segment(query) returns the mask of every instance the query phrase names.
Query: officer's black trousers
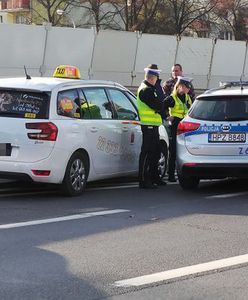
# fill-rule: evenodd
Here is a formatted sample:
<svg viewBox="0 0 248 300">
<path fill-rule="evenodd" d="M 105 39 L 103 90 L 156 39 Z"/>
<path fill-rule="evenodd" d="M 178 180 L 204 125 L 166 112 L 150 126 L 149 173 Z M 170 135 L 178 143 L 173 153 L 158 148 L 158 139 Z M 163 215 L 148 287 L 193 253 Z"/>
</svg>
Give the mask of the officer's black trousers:
<svg viewBox="0 0 248 300">
<path fill-rule="evenodd" d="M 176 161 L 176 145 L 177 133 L 177 129 L 178 125 L 181 120 L 180 118 L 174 117 L 174 121 L 173 119 L 172 124 L 170 127 L 170 135 L 169 150 L 169 154 L 168 171 L 169 177 L 174 177 L 175 173 Z"/>
<path fill-rule="evenodd" d="M 158 162 L 160 158 L 161 149 L 160 148 L 159 131 L 159 127 L 155 126 L 141 125 L 142 134 L 143 138 L 140 156 L 139 159 L 139 180 L 141 184 L 146 184 L 153 183 L 159 180 L 158 166 Z"/>
</svg>

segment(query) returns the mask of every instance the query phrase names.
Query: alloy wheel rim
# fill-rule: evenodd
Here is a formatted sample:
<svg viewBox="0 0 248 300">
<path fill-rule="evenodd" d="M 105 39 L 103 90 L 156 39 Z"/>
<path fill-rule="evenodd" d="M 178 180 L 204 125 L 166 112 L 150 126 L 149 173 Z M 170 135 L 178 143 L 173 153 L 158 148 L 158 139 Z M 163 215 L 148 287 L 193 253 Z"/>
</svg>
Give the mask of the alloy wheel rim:
<svg viewBox="0 0 248 300">
<path fill-rule="evenodd" d="M 83 163 L 82 160 L 78 159 L 77 159 L 72 163 L 70 171 L 70 177 L 71 185 L 75 191 L 80 191 L 82 190 L 85 183 L 85 179 L 86 177 L 85 172 L 85 168 Z"/>
<path fill-rule="evenodd" d="M 161 155 L 161 156 L 159 160 L 158 167 L 159 173 L 161 177 L 164 173 L 165 175 L 165 156 L 162 152 Z"/>
</svg>

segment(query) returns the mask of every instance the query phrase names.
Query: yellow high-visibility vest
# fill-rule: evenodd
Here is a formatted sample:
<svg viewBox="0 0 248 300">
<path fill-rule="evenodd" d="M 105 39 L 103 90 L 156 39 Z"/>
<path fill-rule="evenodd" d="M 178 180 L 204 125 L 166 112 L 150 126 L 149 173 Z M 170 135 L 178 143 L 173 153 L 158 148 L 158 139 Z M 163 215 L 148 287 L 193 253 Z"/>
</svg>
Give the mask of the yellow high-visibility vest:
<svg viewBox="0 0 248 300">
<path fill-rule="evenodd" d="M 170 116 L 178 117 L 179 118 L 183 119 L 187 113 L 189 109 L 188 110 L 187 103 L 191 105 L 190 106 L 192 105 L 192 101 L 189 95 L 187 94 L 185 94 L 185 103 L 183 103 L 177 95 L 173 93 L 171 96 L 172 96 L 175 102 L 175 103 L 174 107 L 170 108 L 169 107 L 169 112 Z"/>
<path fill-rule="evenodd" d="M 160 126 L 162 123 L 162 119 L 160 114 L 156 112 L 151 108 L 143 102 L 140 99 L 139 94 L 141 90 L 147 87 L 147 86 L 143 81 L 139 88 L 137 94 L 137 103 L 140 119 L 140 123 L 143 125 L 149 125 Z"/>
</svg>

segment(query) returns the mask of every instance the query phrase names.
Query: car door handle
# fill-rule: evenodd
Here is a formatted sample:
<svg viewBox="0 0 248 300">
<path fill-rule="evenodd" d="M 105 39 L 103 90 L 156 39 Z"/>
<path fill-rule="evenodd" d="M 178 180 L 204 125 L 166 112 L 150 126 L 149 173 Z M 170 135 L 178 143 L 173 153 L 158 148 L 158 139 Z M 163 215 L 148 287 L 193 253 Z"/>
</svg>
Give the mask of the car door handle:
<svg viewBox="0 0 248 300">
<path fill-rule="evenodd" d="M 123 125 L 122 129 L 125 133 L 126 132 L 128 131 L 128 127 L 124 126 Z"/>
<path fill-rule="evenodd" d="M 98 128 L 96 127 L 91 127 L 90 131 L 93 132 L 97 132 L 98 130 Z"/>
</svg>

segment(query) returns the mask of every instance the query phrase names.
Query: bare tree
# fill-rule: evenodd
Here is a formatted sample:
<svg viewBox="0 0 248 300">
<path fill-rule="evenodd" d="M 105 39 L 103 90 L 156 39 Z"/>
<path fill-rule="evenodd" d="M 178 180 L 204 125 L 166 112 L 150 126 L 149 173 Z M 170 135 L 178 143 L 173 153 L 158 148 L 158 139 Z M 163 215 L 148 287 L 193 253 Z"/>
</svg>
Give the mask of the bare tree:
<svg viewBox="0 0 248 300">
<path fill-rule="evenodd" d="M 122 29 L 121 28 L 115 18 L 118 13 L 116 9 L 115 2 L 107 0 L 74 0 L 73 2 L 73 6 L 83 8 L 86 12 L 86 14 L 90 17 L 86 24 L 89 25 L 94 25 L 96 28 L 97 32 L 98 32 L 100 28 Z"/>
<path fill-rule="evenodd" d="M 174 34 L 177 34 L 179 36 L 195 21 L 205 17 L 208 14 L 216 7 L 218 0 L 205 0 L 207 1 L 199 0 L 166 0 L 168 5 L 171 12 L 170 22 L 174 27 Z"/>
<path fill-rule="evenodd" d="M 116 11 L 119 15 L 121 20 L 124 25 L 126 31 L 134 31 L 136 30 L 144 32 L 148 32 L 149 28 L 155 17 L 159 4 L 165 0 L 112 0 L 111 2 L 114 7 L 115 5 Z"/>
<path fill-rule="evenodd" d="M 36 0 L 32 2 L 32 18 L 31 22 L 40 23 L 46 22 L 50 23 L 55 26 L 58 25 L 63 17 L 58 15 L 57 12 L 58 9 L 64 11 L 64 13 L 68 13 L 74 0 Z"/>
<path fill-rule="evenodd" d="M 228 29 L 232 31 L 234 35 L 235 40 L 247 40 L 248 37 L 245 23 L 247 19 L 248 15 L 248 5 L 247 1 L 241 0 L 219 0 L 217 5 L 214 11 L 217 18 L 216 20 L 216 24 L 223 28 L 224 26 L 228 31 Z"/>
</svg>

